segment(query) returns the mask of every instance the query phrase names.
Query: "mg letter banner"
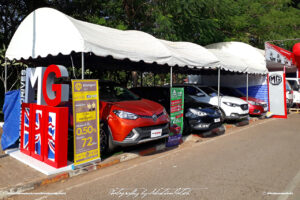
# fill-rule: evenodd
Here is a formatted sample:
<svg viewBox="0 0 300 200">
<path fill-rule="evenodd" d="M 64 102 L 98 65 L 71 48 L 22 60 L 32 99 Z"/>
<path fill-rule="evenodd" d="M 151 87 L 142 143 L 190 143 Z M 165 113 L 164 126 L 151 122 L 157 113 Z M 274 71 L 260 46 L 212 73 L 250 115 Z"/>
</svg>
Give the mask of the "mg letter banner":
<svg viewBox="0 0 300 200">
<path fill-rule="evenodd" d="M 45 127 L 46 123 L 42 121 L 46 120 L 44 118 L 46 111 L 47 110 L 45 110 L 47 106 L 32 104 L 32 130 L 32 134 L 31 134 L 34 139 L 29 140 L 32 141 L 31 144 L 32 145 L 31 150 L 31 156 L 41 161 L 45 160 L 44 159 L 43 157 L 44 155 L 44 150 L 43 146 Z"/>
<path fill-rule="evenodd" d="M 171 147 L 169 146 L 174 146 L 179 145 L 182 136 L 183 128 L 183 123 L 184 103 L 184 88 L 171 88 L 170 92 L 171 98 L 171 104 L 170 109 L 171 107 L 170 116 L 171 120 L 170 127 L 170 134 L 166 146 Z"/>
<path fill-rule="evenodd" d="M 73 116 L 74 144 L 74 165 L 78 165 L 101 158 L 100 157 L 100 149 L 99 126 L 99 109 L 98 86 L 98 80 L 72 80 L 73 111 Z"/>
<path fill-rule="evenodd" d="M 21 124 L 20 147 L 20 151 L 25 154 L 30 155 L 31 155 L 31 149 L 32 147 L 30 137 L 32 134 L 32 129 L 30 126 L 31 123 L 32 125 L 32 106 L 31 104 L 23 103 L 21 106 Z"/>
<path fill-rule="evenodd" d="M 275 72 L 269 72 L 268 77 L 267 76 L 268 80 L 269 102 L 269 110 L 273 115 L 273 117 L 278 118 L 287 118 L 287 114 L 286 95 L 286 84 L 285 73 L 282 71 L 277 71 Z"/>
</svg>

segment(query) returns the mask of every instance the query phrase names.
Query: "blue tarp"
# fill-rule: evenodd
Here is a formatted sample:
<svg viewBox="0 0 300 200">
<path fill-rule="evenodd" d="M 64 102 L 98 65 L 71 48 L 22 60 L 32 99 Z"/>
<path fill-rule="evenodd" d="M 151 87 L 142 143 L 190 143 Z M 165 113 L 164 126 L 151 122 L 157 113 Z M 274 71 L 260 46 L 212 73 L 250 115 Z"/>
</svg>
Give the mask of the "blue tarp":
<svg viewBox="0 0 300 200">
<path fill-rule="evenodd" d="M 3 133 L 1 140 L 1 145 L 3 150 L 4 150 L 15 145 L 19 138 L 20 115 L 20 91 L 18 90 L 13 90 L 15 91 L 10 91 L 5 94 L 5 101 L 3 107 L 4 118 Z"/>
</svg>

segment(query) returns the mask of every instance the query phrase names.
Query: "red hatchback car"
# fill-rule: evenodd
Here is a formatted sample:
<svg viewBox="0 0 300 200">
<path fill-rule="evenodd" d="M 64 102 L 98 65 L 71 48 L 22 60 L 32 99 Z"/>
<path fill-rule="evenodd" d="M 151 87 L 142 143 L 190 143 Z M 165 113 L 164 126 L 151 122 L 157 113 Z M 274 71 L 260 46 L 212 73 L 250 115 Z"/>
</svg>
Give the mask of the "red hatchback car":
<svg viewBox="0 0 300 200">
<path fill-rule="evenodd" d="M 268 110 L 268 108 L 267 103 L 259 99 L 251 97 L 248 97 L 249 113 L 251 115 L 261 115 L 267 112 Z M 221 87 L 220 90 L 221 93 L 225 95 L 237 97 L 246 101 L 247 101 L 247 98 L 243 93 L 236 89 L 235 88 Z"/>
<path fill-rule="evenodd" d="M 128 146 L 169 137 L 169 117 L 163 106 L 155 102 L 141 98 L 136 95 L 127 89 L 113 82 L 99 82 L 100 111 L 101 127 L 100 131 L 101 147 L 101 151 L 111 151 L 117 146 Z"/>
</svg>

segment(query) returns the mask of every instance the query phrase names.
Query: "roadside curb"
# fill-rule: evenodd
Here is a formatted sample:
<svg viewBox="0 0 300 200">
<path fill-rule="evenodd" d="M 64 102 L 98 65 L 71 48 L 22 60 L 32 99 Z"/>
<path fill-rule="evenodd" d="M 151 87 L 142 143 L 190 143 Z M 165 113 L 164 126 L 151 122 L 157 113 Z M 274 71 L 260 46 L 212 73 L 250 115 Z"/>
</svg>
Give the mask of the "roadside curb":
<svg viewBox="0 0 300 200">
<path fill-rule="evenodd" d="M 64 181 L 72 177 L 87 173 L 93 171 L 108 167 L 140 157 L 149 155 L 168 150 L 174 148 L 170 147 L 167 147 L 163 144 L 159 144 L 152 147 L 138 151 L 129 153 L 125 153 L 110 157 L 102 162 L 98 162 L 90 163 L 88 165 L 80 167 L 74 170 L 51 176 L 35 181 L 27 183 L 20 184 L 0 191 L 0 200 L 14 195 L 11 193 L 19 193 L 35 189 L 41 186 L 49 185 L 50 184 L 59 182 Z M 202 137 L 196 134 L 191 134 L 188 136 L 183 136 L 182 140 L 179 146 L 186 145 L 190 143 L 197 143 L 203 141 Z M 231 124 L 225 124 L 225 130 L 236 128 L 238 126 Z M 252 123 L 259 120 L 263 120 L 265 119 L 251 118 L 248 123 Z"/>
</svg>

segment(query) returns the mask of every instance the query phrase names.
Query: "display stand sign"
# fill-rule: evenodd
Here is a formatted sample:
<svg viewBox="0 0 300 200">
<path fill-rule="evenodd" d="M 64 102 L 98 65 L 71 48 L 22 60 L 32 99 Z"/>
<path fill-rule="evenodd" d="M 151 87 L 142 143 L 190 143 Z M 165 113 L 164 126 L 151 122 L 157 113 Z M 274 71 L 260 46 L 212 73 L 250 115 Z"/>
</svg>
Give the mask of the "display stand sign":
<svg viewBox="0 0 300 200">
<path fill-rule="evenodd" d="M 99 127 L 99 109 L 98 86 L 98 80 L 72 80 L 73 111 L 74 147 L 74 165 L 78 165 L 83 164 L 87 162 L 95 160 L 100 158 L 100 150 Z"/>
<path fill-rule="evenodd" d="M 183 123 L 184 103 L 184 88 L 172 88 L 170 89 L 171 101 L 171 109 L 170 116 L 171 120 L 170 127 L 170 133 L 167 144 L 165 145 L 168 147 L 179 145 L 180 141 L 182 137 L 183 127 Z"/>
<path fill-rule="evenodd" d="M 273 117 L 278 118 L 287 118 L 287 114 L 286 97 L 286 84 L 285 73 L 282 71 L 277 71 L 275 72 L 269 72 L 268 77 L 268 81 L 269 101 L 269 110 L 273 115 Z"/>
</svg>

